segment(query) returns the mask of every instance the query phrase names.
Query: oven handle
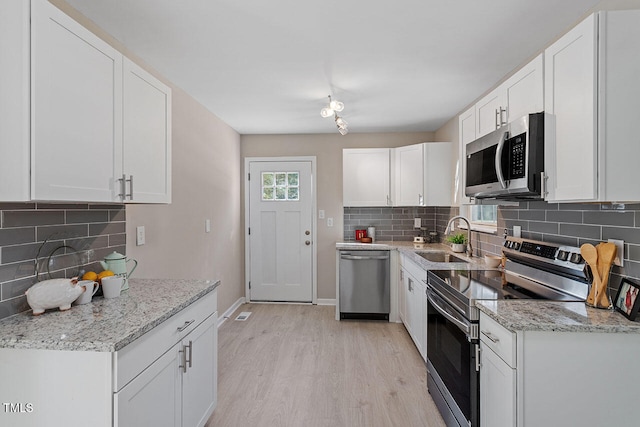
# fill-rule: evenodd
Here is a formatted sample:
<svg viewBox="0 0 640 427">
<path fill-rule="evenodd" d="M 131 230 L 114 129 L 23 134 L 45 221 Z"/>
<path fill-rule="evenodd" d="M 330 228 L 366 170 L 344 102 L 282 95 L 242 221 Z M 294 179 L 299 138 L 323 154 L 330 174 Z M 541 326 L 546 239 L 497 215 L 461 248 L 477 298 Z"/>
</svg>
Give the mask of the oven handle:
<svg viewBox="0 0 640 427">
<path fill-rule="evenodd" d="M 428 301 L 438 312 L 446 318 L 453 323 L 468 336 L 470 336 L 470 332 L 471 326 L 466 322 L 458 318 L 445 310 L 436 300 L 440 300 L 444 304 L 444 300 L 430 290 L 428 290 Z"/>
<path fill-rule="evenodd" d="M 496 174 L 502 188 L 504 189 L 508 188 L 504 178 L 502 168 L 502 155 L 505 142 L 508 136 L 508 132 L 504 132 L 497 146 L 495 158 L 495 168 Z"/>
</svg>

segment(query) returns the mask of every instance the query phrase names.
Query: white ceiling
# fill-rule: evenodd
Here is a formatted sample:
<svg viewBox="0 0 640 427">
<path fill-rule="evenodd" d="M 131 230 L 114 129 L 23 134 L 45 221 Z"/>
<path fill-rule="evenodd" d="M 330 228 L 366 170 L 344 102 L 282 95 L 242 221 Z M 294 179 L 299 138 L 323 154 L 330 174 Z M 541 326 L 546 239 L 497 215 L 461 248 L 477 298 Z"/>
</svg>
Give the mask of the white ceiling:
<svg viewBox="0 0 640 427">
<path fill-rule="evenodd" d="M 574 24 L 597 0 L 270 0 L 66 0 L 69 4 L 96 23 L 171 81 L 191 95 L 241 134 L 306 133 L 334 133 L 336 129 L 332 119 L 320 117 L 319 111 L 325 105 L 329 94 L 346 104 L 342 115 L 349 123 L 350 132 L 434 131 L 509 73 Z"/>
</svg>

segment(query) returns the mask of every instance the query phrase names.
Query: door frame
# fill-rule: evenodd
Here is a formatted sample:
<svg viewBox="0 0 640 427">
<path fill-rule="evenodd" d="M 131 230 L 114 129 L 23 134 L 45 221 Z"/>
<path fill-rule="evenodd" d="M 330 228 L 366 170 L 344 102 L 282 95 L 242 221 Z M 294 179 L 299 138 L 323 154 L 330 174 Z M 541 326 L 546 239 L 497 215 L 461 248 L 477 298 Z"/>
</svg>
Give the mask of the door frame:
<svg viewBox="0 0 640 427">
<path fill-rule="evenodd" d="M 251 279 L 251 259 L 249 235 L 250 211 L 250 196 L 249 177 L 250 163 L 255 162 L 311 162 L 311 181 L 312 193 L 311 197 L 312 225 L 312 231 L 311 236 L 312 240 L 312 304 L 317 305 L 317 198 L 317 183 L 316 156 L 288 156 L 286 157 L 244 157 L 244 164 L 243 178 L 244 182 L 244 224 L 245 246 L 245 302 L 251 302 L 251 291 L 249 287 L 249 283 Z"/>
</svg>

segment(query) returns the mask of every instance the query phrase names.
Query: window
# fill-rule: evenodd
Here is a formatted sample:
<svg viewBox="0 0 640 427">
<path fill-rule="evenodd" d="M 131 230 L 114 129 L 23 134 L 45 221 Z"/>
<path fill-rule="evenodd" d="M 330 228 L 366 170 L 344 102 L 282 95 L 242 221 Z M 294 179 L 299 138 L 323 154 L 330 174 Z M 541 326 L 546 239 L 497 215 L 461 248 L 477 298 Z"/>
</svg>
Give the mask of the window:
<svg viewBox="0 0 640 427">
<path fill-rule="evenodd" d="M 470 221 L 472 230 L 495 234 L 497 231 L 497 205 L 469 205 L 461 207 L 461 214 L 467 217 Z M 459 226 L 466 229 L 466 224 L 459 222 Z"/>
<path fill-rule="evenodd" d="M 262 194 L 262 201 L 299 201 L 299 172 L 262 172 L 261 178 Z"/>
</svg>

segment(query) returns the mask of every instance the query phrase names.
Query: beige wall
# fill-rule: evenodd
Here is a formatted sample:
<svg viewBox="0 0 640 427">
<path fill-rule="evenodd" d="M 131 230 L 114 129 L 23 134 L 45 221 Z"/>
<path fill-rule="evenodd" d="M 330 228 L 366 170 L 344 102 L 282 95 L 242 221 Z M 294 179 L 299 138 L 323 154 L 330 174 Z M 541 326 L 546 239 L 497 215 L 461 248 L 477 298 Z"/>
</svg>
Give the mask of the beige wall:
<svg viewBox="0 0 640 427">
<path fill-rule="evenodd" d="M 242 216 L 240 201 L 241 192 L 240 135 L 179 88 L 148 67 L 125 47 L 72 8 L 62 0 L 51 0 L 52 3 L 127 56 L 172 87 L 172 205 L 126 205 L 127 231 L 127 256 L 137 259 L 139 263 L 134 277 L 160 278 L 220 279 L 222 284 L 218 291 L 218 308 L 221 314 L 244 295 L 243 238 L 240 220 Z M 135 246 L 136 226 L 145 225 L 146 241 L 145 246 Z M 211 233 L 205 233 L 205 219 L 211 219 Z"/>
<path fill-rule="evenodd" d="M 325 220 L 318 219 L 317 241 L 318 275 L 317 298 L 322 299 L 335 299 L 335 243 L 343 239 L 342 173 L 342 148 L 362 148 L 395 147 L 417 143 L 434 141 L 434 134 L 430 132 L 420 133 L 404 133 L 350 134 L 343 136 L 336 134 L 304 135 L 242 135 L 241 140 L 241 157 L 268 157 L 291 156 L 316 156 L 317 164 L 317 209 L 325 210 Z M 328 227 L 326 221 L 329 217 L 334 218 L 334 227 Z M 323 119 L 318 114 L 319 120 Z"/>
</svg>

